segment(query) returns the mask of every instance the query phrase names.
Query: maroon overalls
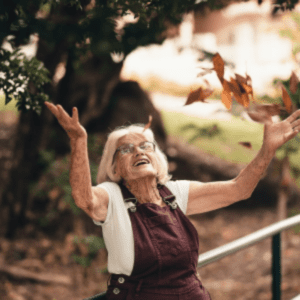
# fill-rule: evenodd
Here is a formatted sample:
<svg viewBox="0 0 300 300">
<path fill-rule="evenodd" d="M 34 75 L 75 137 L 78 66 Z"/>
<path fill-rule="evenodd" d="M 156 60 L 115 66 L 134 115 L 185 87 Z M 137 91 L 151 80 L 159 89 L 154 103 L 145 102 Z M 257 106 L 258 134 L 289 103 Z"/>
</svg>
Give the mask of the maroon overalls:
<svg viewBox="0 0 300 300">
<path fill-rule="evenodd" d="M 161 197 L 168 205 L 161 207 L 153 203 L 140 204 L 128 190 L 124 185 L 120 185 L 125 202 L 132 201 L 137 205 L 128 209 L 131 220 L 134 238 L 135 259 L 133 270 L 131 276 L 119 274 L 112 274 L 107 293 L 107 300 L 189 300 L 193 299 L 198 300 L 209 300 L 211 299 L 207 291 L 205 290 L 197 276 L 197 272 L 196 268 L 197 264 L 199 243 L 197 231 L 189 220 L 183 213 L 174 201 L 175 197 L 165 186 L 158 186 Z"/>
</svg>

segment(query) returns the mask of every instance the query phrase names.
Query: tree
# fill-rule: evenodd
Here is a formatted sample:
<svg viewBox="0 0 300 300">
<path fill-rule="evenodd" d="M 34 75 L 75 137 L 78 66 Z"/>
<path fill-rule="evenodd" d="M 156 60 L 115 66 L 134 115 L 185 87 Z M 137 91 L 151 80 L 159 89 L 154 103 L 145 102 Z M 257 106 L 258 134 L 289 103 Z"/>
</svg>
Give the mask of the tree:
<svg viewBox="0 0 300 300">
<path fill-rule="evenodd" d="M 76 0 L 15 0 L 11 1 L 5 0 L 0 3 L 0 43 L 8 42 L 15 51 L 11 52 L 0 50 L 0 63 L 5 74 L 0 84 L 6 96 L 6 104 L 15 96 L 21 112 L 17 129 L 13 157 L 13 164 L 7 184 L 0 191 L 2 195 L 1 209 L 1 219 L 6 229 L 6 236 L 12 237 L 17 227 L 25 223 L 29 197 L 29 185 L 39 179 L 47 163 L 41 154 L 44 149 L 55 148 L 55 155 L 63 155 L 69 151 L 68 142 L 65 136 L 51 117 L 40 105 L 48 98 L 55 103 L 61 103 L 69 112 L 72 106 L 78 106 L 81 120 L 89 133 L 104 131 L 109 127 L 115 108 L 125 103 L 133 103 L 133 99 L 139 107 L 139 115 L 131 111 L 130 122 L 147 122 L 149 112 L 154 115 L 153 127 L 162 143 L 165 141 L 165 134 L 158 114 L 136 83 L 120 83 L 119 75 L 123 62 L 115 62 L 110 53 L 121 53 L 124 58 L 139 46 L 162 42 L 167 35 L 167 28 L 178 25 L 184 12 L 194 9 L 220 9 L 234 1 L 225 0 L 209 1 L 201 1 L 187 0 Z M 39 37 L 36 59 L 28 60 L 20 56 L 19 47 L 28 43 L 33 34 Z M 133 12 L 136 21 L 116 30 L 116 21 L 129 12 Z M 287 1 L 277 0 L 277 8 L 291 8 L 297 1 Z M 119 117 L 114 117 L 113 125 L 121 125 L 125 120 Z M 61 76 L 57 76 L 60 70 L 64 72 Z"/>
<path fill-rule="evenodd" d="M 5 94 L 7 104 L 14 96 L 17 100 L 18 106 L 21 111 L 16 135 L 13 164 L 7 184 L 2 194 L 2 220 L 6 228 L 6 236 L 12 237 L 17 227 L 25 224 L 29 197 L 29 186 L 40 177 L 46 163 L 41 154 L 43 150 L 55 147 L 55 155 L 63 155 L 69 150 L 68 142 L 61 129 L 54 131 L 58 127 L 49 114 L 40 106 L 48 98 L 55 103 L 60 103 L 68 110 L 77 105 L 81 116 L 81 121 L 89 133 L 103 131 L 111 124 L 112 114 L 120 103 L 138 102 L 139 98 L 145 99 L 140 105 L 141 114 L 137 119 L 133 113 L 129 122 L 147 122 L 149 111 L 154 115 L 154 126 L 156 131 L 160 131 L 161 140 L 165 140 L 165 134 L 158 114 L 135 82 L 121 83 L 119 78 L 122 62 L 115 62 L 112 58 L 111 53 L 122 53 L 124 58 L 137 47 L 163 41 L 167 26 L 179 24 L 183 13 L 193 8 L 194 1 L 190 0 L 165 1 L 159 0 L 150 2 L 145 0 L 136 1 L 64 0 L 58 1 L 30 0 L 6 1 L 0 3 L 0 20 L 1 26 L 0 43 L 8 42 L 15 51 L 11 52 L 1 49 L 0 63 L 6 67 L 4 79 L 0 82 Z M 27 43 L 34 33 L 39 38 L 36 58 L 28 60 L 21 56 L 18 47 Z M 117 21 L 130 11 L 136 16 L 135 22 L 120 29 L 116 29 Z M 58 81 L 57 72 L 64 69 L 64 74 Z M 114 117 L 116 125 L 122 125 L 124 118 L 117 121 Z M 131 95 L 133 100 L 124 99 Z"/>
</svg>

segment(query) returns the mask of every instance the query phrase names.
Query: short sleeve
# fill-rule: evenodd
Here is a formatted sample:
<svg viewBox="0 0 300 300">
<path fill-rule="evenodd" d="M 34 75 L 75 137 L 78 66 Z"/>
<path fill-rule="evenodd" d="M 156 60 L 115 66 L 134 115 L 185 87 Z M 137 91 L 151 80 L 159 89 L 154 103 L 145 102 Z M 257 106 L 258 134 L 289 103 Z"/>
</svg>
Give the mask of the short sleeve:
<svg viewBox="0 0 300 300">
<path fill-rule="evenodd" d="M 175 195 L 176 199 L 177 202 L 180 208 L 183 212 L 186 215 L 189 192 L 190 181 L 186 180 L 179 180 L 177 181 L 170 181 L 165 184 L 167 188 L 169 188 L 171 192 Z"/>
<path fill-rule="evenodd" d="M 107 214 L 106 218 L 104 222 L 100 221 L 93 220 L 94 224 L 101 226 L 107 225 L 110 221 L 112 213 L 113 207 L 113 193 L 112 189 L 115 189 L 115 187 L 110 185 L 112 184 L 108 182 L 104 182 L 96 186 L 96 188 L 101 188 L 105 190 L 108 194 L 109 198 Z"/>
</svg>

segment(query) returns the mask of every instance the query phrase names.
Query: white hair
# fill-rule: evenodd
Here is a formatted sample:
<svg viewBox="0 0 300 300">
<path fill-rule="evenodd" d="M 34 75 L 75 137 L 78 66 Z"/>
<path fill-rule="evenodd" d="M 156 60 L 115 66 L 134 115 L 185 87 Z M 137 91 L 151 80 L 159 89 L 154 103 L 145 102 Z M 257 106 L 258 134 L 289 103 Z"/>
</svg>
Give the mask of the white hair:
<svg viewBox="0 0 300 300">
<path fill-rule="evenodd" d="M 117 144 L 119 139 L 124 136 L 131 133 L 138 133 L 143 135 L 149 141 L 155 143 L 155 152 L 157 157 L 158 163 L 158 176 L 157 174 L 158 183 L 164 184 L 171 179 L 171 175 L 169 175 L 168 170 L 168 163 L 167 159 L 165 155 L 160 149 L 155 141 L 153 131 L 150 129 L 146 129 L 144 132 L 144 124 L 133 124 L 135 125 L 124 126 L 116 128 L 115 130 L 108 135 L 108 138 L 104 148 L 101 160 L 99 166 L 97 177 L 97 183 L 99 184 L 106 181 L 115 182 L 120 182 L 122 178 L 114 173 L 116 162 L 113 162 L 113 157 L 115 152 L 117 148 Z"/>
</svg>

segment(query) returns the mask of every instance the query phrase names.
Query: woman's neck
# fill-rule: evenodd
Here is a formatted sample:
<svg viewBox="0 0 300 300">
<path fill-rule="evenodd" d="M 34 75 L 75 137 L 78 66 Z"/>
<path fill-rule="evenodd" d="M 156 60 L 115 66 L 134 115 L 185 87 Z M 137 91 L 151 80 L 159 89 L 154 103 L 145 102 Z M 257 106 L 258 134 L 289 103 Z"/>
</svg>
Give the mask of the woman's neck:
<svg viewBox="0 0 300 300">
<path fill-rule="evenodd" d="M 158 191 L 156 178 L 152 177 L 143 177 L 145 178 L 141 178 L 134 180 L 125 181 L 125 185 L 129 190 L 137 199 L 140 203 L 155 203 L 159 205 L 163 204 L 162 203 L 162 200 Z"/>
</svg>

